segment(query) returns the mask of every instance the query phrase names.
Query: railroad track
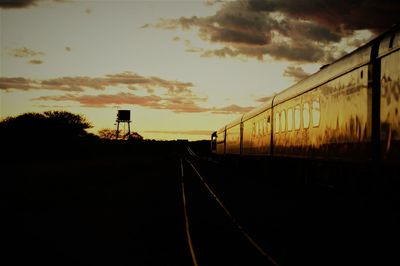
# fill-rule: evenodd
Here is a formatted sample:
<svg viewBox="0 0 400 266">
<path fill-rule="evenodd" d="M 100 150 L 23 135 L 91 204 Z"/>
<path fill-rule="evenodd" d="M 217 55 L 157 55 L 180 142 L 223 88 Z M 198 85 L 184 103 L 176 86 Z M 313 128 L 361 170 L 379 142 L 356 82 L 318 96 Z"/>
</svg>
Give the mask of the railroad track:
<svg viewBox="0 0 400 266">
<path fill-rule="evenodd" d="M 207 255 L 202 242 L 215 241 L 211 236 L 200 241 L 196 238 L 206 238 L 206 232 L 199 236 L 197 219 L 203 219 L 195 213 L 202 209 L 201 215 L 212 217 L 224 224 L 233 228 L 228 234 L 241 236 L 239 237 L 224 235 L 228 242 L 226 249 L 232 249 L 232 253 L 242 254 L 242 258 L 256 259 L 257 263 L 244 263 L 245 259 L 223 264 L 220 260 L 220 265 L 289 265 L 329 266 L 338 265 L 361 265 L 376 261 L 375 265 L 394 265 L 391 261 L 399 261 L 396 251 L 399 246 L 394 242 L 399 235 L 397 210 L 376 195 L 365 194 L 351 186 L 334 189 L 314 183 L 289 182 L 280 182 L 290 174 L 301 181 L 308 171 L 295 171 L 281 161 L 275 165 L 270 162 L 267 166 L 267 172 L 262 172 L 266 163 L 261 160 L 227 160 L 218 164 L 208 158 L 197 156 L 193 150 L 186 148 L 186 155 L 181 159 L 182 185 L 185 189 L 187 221 L 190 226 L 193 248 L 200 265 L 210 265 L 209 260 L 202 264 L 202 258 Z M 217 207 L 219 212 L 209 210 Z M 243 241 L 247 243 L 247 247 L 242 246 Z M 336 179 L 344 176 L 333 175 Z M 395 206 L 396 202 L 387 201 Z M 365 196 L 360 200 L 359 195 Z M 241 244 L 241 248 L 234 247 Z"/>
<path fill-rule="evenodd" d="M 181 175 L 181 187 L 186 236 L 193 264 L 195 266 L 204 264 L 207 265 L 213 264 L 218 261 L 237 266 L 240 260 L 243 264 L 238 265 L 268 265 L 279 266 L 279 263 L 252 237 L 238 220 L 227 207 L 215 191 L 205 179 L 195 165 L 194 160 L 205 160 L 198 156 L 190 147 L 186 146 L 186 150 L 189 155 L 180 159 Z M 220 228 L 225 228 L 220 236 L 216 236 L 220 232 L 206 227 L 210 224 L 196 221 L 196 215 L 192 215 L 200 211 L 202 198 L 206 200 L 208 208 L 211 204 L 213 210 L 204 214 L 197 214 L 197 218 L 202 215 L 207 215 L 206 221 L 212 220 L 212 224 Z M 207 248 L 204 249 L 208 241 L 212 242 L 214 236 L 218 238 L 225 238 L 226 243 L 220 242 L 223 246 L 218 246 L 219 252 L 211 251 Z M 209 235 L 211 238 L 205 239 L 203 235 Z M 217 213 L 214 219 L 211 215 Z M 200 235 L 201 240 L 195 238 Z M 207 160 L 209 162 L 218 163 L 218 162 Z M 211 253 L 207 255 L 207 250 Z"/>
</svg>

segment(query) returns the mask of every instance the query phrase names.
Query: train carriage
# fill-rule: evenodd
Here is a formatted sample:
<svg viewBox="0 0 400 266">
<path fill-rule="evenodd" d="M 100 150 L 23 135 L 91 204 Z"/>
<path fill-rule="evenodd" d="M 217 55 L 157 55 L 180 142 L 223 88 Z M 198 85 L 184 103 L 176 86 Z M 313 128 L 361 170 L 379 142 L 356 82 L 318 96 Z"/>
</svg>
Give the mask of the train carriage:
<svg viewBox="0 0 400 266">
<path fill-rule="evenodd" d="M 225 126 L 221 128 L 216 132 L 214 133 L 216 137 L 213 139 L 215 140 L 215 144 L 214 146 L 216 147 L 215 152 L 217 154 L 225 154 L 225 134 L 226 128 Z"/>
<path fill-rule="evenodd" d="M 380 72 L 380 114 L 380 145 L 382 158 L 391 162 L 398 161 L 400 157 L 400 77 L 400 30 L 387 35 L 382 41 L 379 48 Z"/>
<path fill-rule="evenodd" d="M 270 134 L 271 130 L 271 113 L 272 99 L 253 111 L 248 113 L 243 116 L 242 123 L 243 140 L 242 149 L 242 155 L 271 155 L 271 138 Z"/>
<path fill-rule="evenodd" d="M 273 144 L 274 148 L 274 155 L 281 156 L 346 159 L 353 158 L 365 159 L 370 158 L 371 154 L 365 153 L 370 149 L 371 137 L 371 95 L 368 86 L 368 71 L 370 60 L 371 46 L 366 46 L 332 64 L 325 67 L 315 74 L 299 83 L 276 95 L 273 102 L 274 118 Z"/>
<path fill-rule="evenodd" d="M 226 153 L 229 154 L 235 154 L 239 155 L 241 152 L 241 139 L 242 141 L 241 132 L 241 121 L 242 117 L 239 117 L 239 118 L 230 123 L 226 126 L 226 136 L 225 134 L 226 142 Z"/>
<path fill-rule="evenodd" d="M 323 67 L 316 73 L 272 97 L 260 107 L 247 113 L 218 131 L 215 154 L 232 154 L 246 156 L 258 156 L 295 157 L 343 160 L 354 160 L 361 161 L 382 160 L 398 163 L 400 155 L 400 30 L 398 25 L 351 53 L 328 65 Z"/>
</svg>

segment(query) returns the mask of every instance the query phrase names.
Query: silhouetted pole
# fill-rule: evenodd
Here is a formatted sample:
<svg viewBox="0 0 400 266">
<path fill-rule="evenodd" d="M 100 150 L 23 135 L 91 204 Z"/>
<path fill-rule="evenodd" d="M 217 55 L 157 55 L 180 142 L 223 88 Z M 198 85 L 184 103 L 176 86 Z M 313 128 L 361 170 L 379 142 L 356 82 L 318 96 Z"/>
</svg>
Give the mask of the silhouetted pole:
<svg viewBox="0 0 400 266">
<path fill-rule="evenodd" d="M 119 123 L 120 123 L 117 119 L 117 124 L 116 135 L 116 139 L 118 139 L 119 135 Z"/>
</svg>

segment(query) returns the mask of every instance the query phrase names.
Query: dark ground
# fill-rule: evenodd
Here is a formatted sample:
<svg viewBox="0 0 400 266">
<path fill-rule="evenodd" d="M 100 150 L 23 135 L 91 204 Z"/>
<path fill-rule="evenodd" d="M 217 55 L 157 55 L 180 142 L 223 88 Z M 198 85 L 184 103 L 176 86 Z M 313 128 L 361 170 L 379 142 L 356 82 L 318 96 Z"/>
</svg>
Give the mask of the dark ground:
<svg viewBox="0 0 400 266">
<path fill-rule="evenodd" d="M 2 220 L 7 222 L 2 226 L 1 240 L 7 249 L 2 249 L 2 261 L 8 261 L 5 265 L 24 265 L 28 264 L 49 265 L 189 265 L 190 261 L 184 232 L 179 182 L 180 167 L 176 155 L 169 150 L 176 150 L 174 143 L 150 143 L 146 144 L 147 152 L 142 145 L 106 145 L 95 154 L 85 155 L 78 159 L 70 158 L 35 158 L 21 161 L 9 160 L 2 163 L 1 198 Z"/>
<path fill-rule="evenodd" d="M 186 238 L 182 204 L 180 159 L 189 158 L 239 221 L 261 246 L 273 256 L 280 265 L 399 265 L 399 212 L 396 198 L 398 186 L 382 186 L 367 178 L 362 186 L 354 185 L 361 180 L 358 176 L 353 183 L 310 182 L 305 186 L 303 174 L 294 169 L 288 169 L 280 162 L 249 162 L 225 161 L 217 163 L 189 157 L 182 142 L 149 142 L 139 143 L 97 143 L 79 147 L 71 146 L 61 149 L 50 149 L 38 151 L 33 148 L 18 160 L 18 152 L 10 150 L 8 158 L 2 161 L 0 182 L 2 225 L 0 240 L 2 244 L 1 265 L 192 265 Z M 200 265 L 263 265 L 259 257 L 240 236 L 231 236 L 235 230 L 207 193 L 188 165 L 184 164 L 186 190 L 193 241 Z M 188 143 L 198 155 L 209 158 L 207 142 Z M 265 166 L 286 169 L 270 175 Z"/>
</svg>

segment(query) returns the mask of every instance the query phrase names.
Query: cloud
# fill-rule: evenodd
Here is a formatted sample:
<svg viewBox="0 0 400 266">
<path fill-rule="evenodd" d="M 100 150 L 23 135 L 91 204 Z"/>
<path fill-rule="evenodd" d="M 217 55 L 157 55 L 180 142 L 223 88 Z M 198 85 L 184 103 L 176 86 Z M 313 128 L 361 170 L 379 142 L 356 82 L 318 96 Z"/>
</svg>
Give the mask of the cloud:
<svg viewBox="0 0 400 266">
<path fill-rule="evenodd" d="M 41 0 L 0 0 L 0 8 L 7 9 L 25 8 L 29 8 L 37 5 L 40 1 Z M 70 0 L 52 0 L 52 2 L 59 3 L 67 3 L 72 1 Z"/>
<path fill-rule="evenodd" d="M 2 90 L 6 91 L 11 90 L 19 90 L 26 91 L 31 90 L 41 85 L 36 81 L 20 77 L 11 78 L 1 77 L 0 78 L 0 91 Z"/>
<path fill-rule="evenodd" d="M 31 100 L 38 101 L 70 101 L 79 102 L 82 106 L 91 107 L 103 107 L 110 104 L 115 104 L 119 105 L 124 104 L 132 104 L 136 105 L 145 106 L 157 107 L 159 106 L 158 102 L 162 99 L 159 97 L 154 95 L 150 96 L 138 96 L 133 94 L 127 93 L 118 93 L 120 94 L 109 95 L 111 94 L 90 95 L 86 95 L 68 94 L 60 96 L 42 96 Z"/>
<path fill-rule="evenodd" d="M 206 41 L 223 45 L 224 47 L 213 50 L 206 50 L 193 47 L 185 49 L 190 52 L 195 52 L 205 57 L 215 56 L 222 57 L 252 57 L 262 60 L 266 56 L 279 60 L 298 62 L 328 63 L 342 55 L 343 51 L 338 48 L 341 41 L 345 38 L 352 36 L 358 30 L 370 30 L 376 33 L 384 30 L 399 21 L 400 3 L 389 0 L 378 1 L 372 0 L 340 1 L 302 0 L 239 0 L 223 3 L 218 11 L 213 16 L 199 17 L 182 17 L 175 19 L 161 19 L 157 24 L 146 24 L 143 28 L 155 27 L 169 30 L 197 28 L 199 37 Z"/>
<path fill-rule="evenodd" d="M 264 97 L 256 99 L 257 102 L 259 102 L 263 103 L 268 101 L 272 99 L 274 97 L 272 96 L 268 96 Z"/>
<path fill-rule="evenodd" d="M 162 131 L 151 130 L 147 131 L 143 131 L 143 133 L 147 133 L 164 134 L 174 134 L 191 135 L 205 135 L 209 136 L 214 131 L 206 130 L 199 130 L 181 131 Z"/>
<path fill-rule="evenodd" d="M 35 51 L 27 48 L 25 47 L 21 48 L 15 49 L 14 50 L 13 56 L 16 57 L 23 58 L 27 58 L 37 56 L 42 56 L 46 54 L 44 53 L 39 51 Z"/>
<path fill-rule="evenodd" d="M 106 85 L 102 78 L 94 78 L 82 76 L 83 77 L 77 76 L 79 77 L 63 77 L 52 79 L 42 80 L 40 89 L 49 90 L 55 90 L 75 92 L 81 92 L 88 88 L 98 90 L 104 90 Z"/>
<path fill-rule="evenodd" d="M 0 3 L 0 8 L 8 9 L 9 8 L 27 8 L 25 7 L 35 6 L 37 1 L 39 0 L 1 0 Z"/>
<path fill-rule="evenodd" d="M 288 77 L 294 78 L 292 79 L 295 81 L 299 81 L 304 79 L 310 75 L 310 74 L 306 72 L 300 67 L 292 66 L 288 66 L 284 71 L 283 76 Z"/>
<path fill-rule="evenodd" d="M 381 32 L 394 24 L 399 22 L 398 16 L 400 9 L 400 5 L 399 1 L 385 0 L 378 1 L 374 0 L 356 0 L 352 1 L 340 0 L 332 1 L 310 0 L 249 0 L 248 2 L 251 10 L 263 12 L 280 12 L 289 17 L 296 18 L 303 20 L 311 21 L 322 26 L 331 32 L 342 35 L 346 35 L 355 30 L 368 29 L 377 32 Z"/>
<path fill-rule="evenodd" d="M 41 60 L 31 60 L 27 62 L 30 64 L 34 64 L 39 65 L 37 64 L 41 64 L 45 63 Z"/>
<path fill-rule="evenodd" d="M 213 6 L 212 5 L 225 2 L 226 1 L 220 0 L 203 0 L 204 4 L 209 6 Z"/>
<path fill-rule="evenodd" d="M 37 81 L 27 80 L 24 79 L 24 90 L 55 90 L 77 92 L 81 92 L 87 89 L 104 90 L 108 87 L 124 87 L 137 89 L 141 88 L 147 91 L 153 91 L 158 88 L 164 89 L 168 95 L 173 96 L 182 95 L 189 96 L 193 96 L 191 88 L 195 85 L 190 82 L 183 82 L 175 80 L 167 80 L 157 77 L 146 77 L 130 72 L 124 72 L 122 73 L 106 75 L 102 77 L 88 77 L 84 76 L 64 77 Z M 16 78 L 4 78 L 0 77 L 0 89 L 5 90 L 19 90 L 21 86 L 15 86 L 15 83 L 9 81 Z M 39 59 L 32 63 L 41 63 Z"/>
<path fill-rule="evenodd" d="M 34 51 L 34 50 L 23 47 L 24 48 L 20 48 L 14 49 L 12 55 L 17 58 L 30 58 L 39 57 L 45 55 L 45 53 L 40 51 Z M 27 62 L 27 63 L 35 65 L 39 65 L 44 63 L 44 61 L 39 59 L 32 59 L 28 61 Z"/>
<path fill-rule="evenodd" d="M 162 96 L 154 95 L 149 95 L 143 96 L 130 93 L 119 93 L 117 94 L 82 95 L 78 94 L 69 94 L 58 96 L 43 96 L 32 99 L 32 101 L 57 101 L 62 102 L 67 101 L 78 102 L 81 106 L 88 107 L 97 107 L 97 108 L 109 106 L 122 105 L 133 105 L 145 107 L 153 109 L 164 110 L 169 110 L 178 113 L 191 113 L 210 112 L 216 114 L 235 114 L 247 112 L 255 107 L 241 107 L 236 105 L 220 108 L 212 107 L 214 108 L 208 108 L 202 107 L 197 104 L 198 98 L 184 97 L 171 97 L 167 95 Z"/>
<path fill-rule="evenodd" d="M 117 94 L 110 94 L 88 95 L 67 94 L 60 96 L 44 96 L 32 99 L 35 101 L 70 101 L 79 102 L 82 106 L 89 107 L 103 107 L 111 105 L 136 105 L 144 107 L 148 107 L 154 109 L 162 109 L 171 110 L 178 113 L 181 112 L 203 112 L 208 110 L 200 107 L 190 98 L 181 98 L 178 102 L 175 98 L 156 96 L 158 95 L 151 95 L 141 96 L 130 93 L 119 93 Z"/>
<path fill-rule="evenodd" d="M 207 97 L 197 95 L 192 91 L 193 83 L 173 80 L 167 80 L 157 77 L 146 77 L 130 72 L 124 72 L 117 74 L 110 74 L 103 77 L 96 78 L 88 77 L 62 77 L 53 79 L 41 80 L 33 80 L 20 77 L 12 78 L 0 78 L 0 89 L 7 92 L 13 90 L 21 91 L 38 90 L 67 91 L 68 93 L 64 95 L 52 96 L 43 96 L 32 99 L 34 101 L 39 101 L 43 102 L 50 101 L 62 102 L 69 101 L 76 102 L 85 107 L 101 107 L 121 105 L 136 105 L 153 109 L 168 110 L 178 113 L 190 113 L 209 112 L 217 114 L 234 114 L 247 112 L 254 107 L 242 107 L 235 105 L 220 108 L 216 107 L 203 107 L 198 104 L 207 102 Z M 125 87 L 128 92 L 124 92 L 113 94 L 83 95 L 83 92 L 89 89 L 101 91 L 105 91 L 108 87 Z"/>
<path fill-rule="evenodd" d="M 212 113 L 217 114 L 241 114 L 249 111 L 255 108 L 253 107 L 255 106 L 245 107 L 241 107 L 237 105 L 231 105 L 226 107 L 220 108 L 214 108 L 210 110 Z"/>
<path fill-rule="evenodd" d="M 33 107 L 42 108 L 54 109 L 55 108 L 60 109 L 69 108 L 72 106 L 64 105 L 47 105 L 41 104 L 35 105 L 36 104 L 32 105 Z"/>
</svg>

